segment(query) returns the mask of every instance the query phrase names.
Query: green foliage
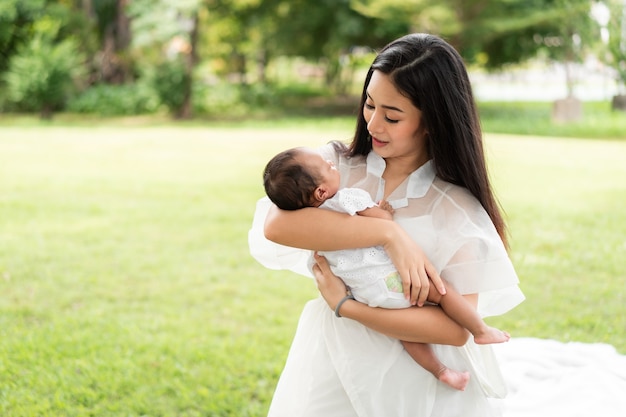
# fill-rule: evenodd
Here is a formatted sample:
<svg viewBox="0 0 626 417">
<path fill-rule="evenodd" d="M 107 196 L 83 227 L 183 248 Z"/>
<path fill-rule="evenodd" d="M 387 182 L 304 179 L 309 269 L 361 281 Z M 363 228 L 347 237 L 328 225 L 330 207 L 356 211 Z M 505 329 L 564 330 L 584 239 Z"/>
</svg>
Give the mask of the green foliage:
<svg viewBox="0 0 626 417">
<path fill-rule="evenodd" d="M 76 42 L 72 39 L 65 39 L 61 41 L 54 41 L 60 26 L 58 22 L 45 18 L 36 22 L 35 29 L 36 34 L 29 43 L 19 48 L 17 52 L 10 61 L 8 71 L 3 75 L 7 86 L 7 99 L 15 105 L 19 110 L 30 111 L 39 111 L 43 117 L 50 117 L 53 112 L 62 108 L 74 90 L 74 81 L 82 75 L 84 70 L 82 58 Z"/>
<path fill-rule="evenodd" d="M 78 113 L 86 113 L 97 114 L 103 116 L 112 116 L 135 115 L 157 112 L 160 103 L 156 93 L 146 82 L 138 82 L 138 83 L 122 85 L 99 85 L 91 87 L 70 100 L 67 106 L 67 111 Z"/>
<path fill-rule="evenodd" d="M 459 17 L 462 3 L 448 0 L 434 2 L 426 0 L 351 0 L 350 5 L 356 11 L 375 20 L 375 22 L 396 22 L 401 30 L 400 36 L 410 30 L 421 32 L 439 33 L 443 36 L 452 36 L 460 31 L 462 23 Z"/>
<path fill-rule="evenodd" d="M 27 43 L 31 36 L 32 26 L 34 22 L 41 14 L 45 0 L 3 0 L 0 4 L 0 76 L 8 67 L 11 58 L 18 48 Z"/>
<path fill-rule="evenodd" d="M 185 93 L 191 81 L 191 76 L 187 71 L 185 64 L 181 59 L 165 60 L 156 67 L 152 80 L 152 85 L 158 96 L 161 103 L 167 107 L 171 114 L 177 114 L 180 110 L 185 100 Z"/>
</svg>

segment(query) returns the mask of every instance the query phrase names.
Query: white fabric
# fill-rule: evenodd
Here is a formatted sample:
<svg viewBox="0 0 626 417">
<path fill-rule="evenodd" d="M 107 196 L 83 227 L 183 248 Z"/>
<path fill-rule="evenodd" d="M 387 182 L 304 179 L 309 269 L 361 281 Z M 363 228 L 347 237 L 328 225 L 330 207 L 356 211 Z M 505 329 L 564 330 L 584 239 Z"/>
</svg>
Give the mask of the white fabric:
<svg viewBox="0 0 626 417">
<path fill-rule="evenodd" d="M 354 215 L 363 210 L 376 206 L 376 204 L 367 192 L 361 189 L 355 188 L 345 188 L 339 190 L 334 196 L 326 200 L 320 207 L 326 209 L 346 213 L 352 215 Z"/>
<path fill-rule="evenodd" d="M 493 345 L 508 387 L 509 393 L 505 400 L 499 400 L 504 417 L 590 417 L 594 416 L 611 417 L 626 417 L 626 355 L 621 355 L 610 345 L 598 343 L 592 344 L 572 342 L 568 343 L 532 338 L 514 338 L 506 344 Z"/>
<path fill-rule="evenodd" d="M 433 345 L 434 352 L 442 362 L 453 369 L 468 370 L 472 375 L 466 391 L 460 392 L 441 384 L 412 360 L 398 341 L 371 330 L 352 320 L 336 318 L 321 298 L 308 303 L 304 308 L 287 362 L 274 396 L 269 415 L 275 417 L 321 416 L 396 417 L 487 417 L 500 415 L 498 409 L 491 406 L 487 396 L 502 397 L 506 390 L 491 346 L 479 346 L 471 342 L 460 348 L 449 346 Z M 436 178 L 433 163 L 429 162 L 409 176 L 386 200 L 395 208 L 394 218 L 421 247 L 446 280 L 460 292 L 479 294 L 479 311 L 483 316 L 504 313 L 519 304 L 523 299 L 515 272 L 493 225 L 479 202 L 465 190 Z M 375 202 L 383 198 L 385 161 L 373 152 L 366 158 L 344 158 L 336 154 L 330 145 L 320 149 L 324 157 L 334 161 L 341 174 L 341 188 L 354 187 L 365 189 Z M 289 248 L 269 242 L 263 237 L 263 224 L 269 205 L 268 200 L 260 200 L 249 237 L 251 252 L 258 261 L 269 268 L 288 269 L 311 276 L 305 265 L 310 252 Z"/>
</svg>

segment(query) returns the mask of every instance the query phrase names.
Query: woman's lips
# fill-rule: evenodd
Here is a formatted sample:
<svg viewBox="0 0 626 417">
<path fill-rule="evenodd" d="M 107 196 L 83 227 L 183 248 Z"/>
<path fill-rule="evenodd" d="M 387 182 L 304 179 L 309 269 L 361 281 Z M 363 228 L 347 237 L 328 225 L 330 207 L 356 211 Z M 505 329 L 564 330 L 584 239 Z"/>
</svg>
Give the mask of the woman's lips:
<svg viewBox="0 0 626 417">
<path fill-rule="evenodd" d="M 380 141 L 380 140 L 375 137 L 372 136 L 372 144 L 375 146 L 383 146 L 387 144 L 387 142 Z"/>
</svg>

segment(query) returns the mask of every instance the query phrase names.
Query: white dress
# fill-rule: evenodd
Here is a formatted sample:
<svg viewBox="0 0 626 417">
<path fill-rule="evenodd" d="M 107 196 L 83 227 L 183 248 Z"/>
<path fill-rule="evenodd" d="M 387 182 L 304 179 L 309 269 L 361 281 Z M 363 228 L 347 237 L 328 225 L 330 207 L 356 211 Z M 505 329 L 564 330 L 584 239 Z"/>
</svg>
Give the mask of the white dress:
<svg viewBox="0 0 626 417">
<path fill-rule="evenodd" d="M 492 405 L 490 397 L 501 398 L 506 395 L 506 388 L 491 346 L 474 344 L 471 340 L 463 347 L 432 345 L 436 356 L 450 368 L 469 371 L 472 375 L 466 391 L 457 391 L 443 384 L 417 364 L 406 352 L 399 341 L 376 332 L 353 320 L 336 317 L 321 297 L 307 303 L 304 307 L 286 364 L 277 386 L 269 412 L 270 417 L 487 417 L 500 415 L 500 410 Z M 480 204 L 464 189 L 436 178 L 432 160 L 410 175 L 387 199 L 395 209 L 394 218 L 421 247 L 443 277 L 462 294 L 479 293 L 478 311 L 483 317 L 502 314 L 522 302 L 524 297 L 519 288 L 517 276 L 493 224 Z M 249 239 L 251 254 L 267 268 L 288 269 L 310 276 L 306 263 L 311 252 L 278 245 L 266 240 L 263 235 L 263 223 L 271 203 L 266 198 L 259 200 Z M 375 202 L 383 199 L 385 161 L 373 152 L 366 158 L 358 157 L 349 159 L 339 156 L 329 144 L 321 149 L 324 158 L 334 161 L 341 174 L 341 188 L 356 187 L 368 191 Z"/>
</svg>

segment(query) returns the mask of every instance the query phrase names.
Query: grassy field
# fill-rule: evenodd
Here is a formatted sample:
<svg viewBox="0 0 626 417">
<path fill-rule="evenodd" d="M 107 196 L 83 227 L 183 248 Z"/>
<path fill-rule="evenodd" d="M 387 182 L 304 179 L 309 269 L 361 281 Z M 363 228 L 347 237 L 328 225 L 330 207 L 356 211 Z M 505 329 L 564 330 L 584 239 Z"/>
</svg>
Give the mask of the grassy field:
<svg viewBox="0 0 626 417">
<path fill-rule="evenodd" d="M 297 144 L 315 145 L 350 136 L 345 124 L 288 123 L 275 127 L 150 127 L 138 126 L 0 126 L 0 416 L 264 416 L 304 303 L 317 294 L 312 280 L 262 268 L 248 255 L 247 236 L 256 199 L 262 196 L 260 172 L 267 159 L 280 149 Z M 626 209 L 626 142 L 488 135 L 488 151 L 497 189 L 508 216 L 512 239 L 512 257 L 528 300 L 506 316 L 489 320 L 516 335 L 611 344 L 626 354 Z"/>
</svg>

